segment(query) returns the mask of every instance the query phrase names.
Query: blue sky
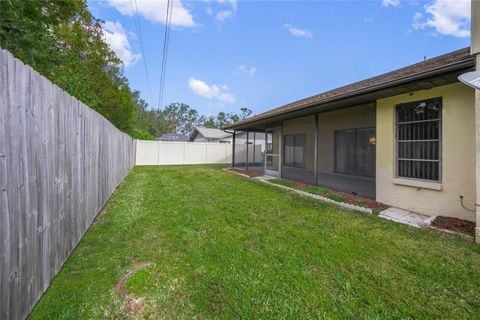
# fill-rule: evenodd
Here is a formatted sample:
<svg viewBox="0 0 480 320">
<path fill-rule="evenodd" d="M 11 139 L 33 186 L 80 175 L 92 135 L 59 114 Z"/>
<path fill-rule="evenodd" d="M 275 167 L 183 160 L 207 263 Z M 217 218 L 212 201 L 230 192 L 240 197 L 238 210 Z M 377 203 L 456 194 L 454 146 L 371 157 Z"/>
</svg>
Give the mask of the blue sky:
<svg viewBox="0 0 480 320">
<path fill-rule="evenodd" d="M 241 107 L 248 107 L 257 113 L 315 94 L 408 65 L 469 45 L 470 1 L 431 0 L 426 1 L 383 0 L 375 1 L 255 1 L 213 0 L 195 1 L 175 0 L 172 21 L 163 102 L 162 106 L 174 102 L 185 102 L 203 114 L 214 115 L 220 111 L 237 113 Z M 89 5 L 94 16 L 105 21 L 104 28 L 107 42 L 124 62 L 126 74 L 133 89 L 138 90 L 151 107 L 157 108 L 166 10 L 166 1 L 142 0 L 118 0 L 96 1 L 90 0 Z M 131 9 L 136 3 L 145 55 L 142 53 Z M 144 62 L 146 64 L 151 86 L 150 91 L 146 80 Z"/>
</svg>

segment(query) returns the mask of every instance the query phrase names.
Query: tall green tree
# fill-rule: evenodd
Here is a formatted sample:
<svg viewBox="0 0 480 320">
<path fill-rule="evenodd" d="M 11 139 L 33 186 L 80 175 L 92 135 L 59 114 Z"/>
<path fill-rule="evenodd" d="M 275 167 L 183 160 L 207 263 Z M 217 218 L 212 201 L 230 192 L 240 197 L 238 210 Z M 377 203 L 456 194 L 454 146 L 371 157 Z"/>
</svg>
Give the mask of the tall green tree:
<svg viewBox="0 0 480 320">
<path fill-rule="evenodd" d="M 186 104 L 177 102 L 171 104 L 167 106 L 163 109 L 162 114 L 164 118 L 167 122 L 169 124 L 170 132 L 174 132 L 182 134 L 189 134 L 193 129 L 199 122 L 199 115 L 197 111 Z"/>
<path fill-rule="evenodd" d="M 161 110 L 157 109 L 153 109 L 149 110 L 148 105 L 144 100 L 140 98 L 140 92 L 134 90 L 133 95 L 137 112 L 137 119 L 139 124 L 137 129 L 139 138 L 146 140 L 153 139 L 169 131 L 168 124 L 163 117 Z"/>
<path fill-rule="evenodd" d="M 240 120 L 243 120 L 251 116 L 253 112 L 252 110 L 246 107 L 242 107 L 240 110 L 240 116 L 239 114 Z"/>
<path fill-rule="evenodd" d="M 199 120 L 199 125 L 200 125 L 207 128 L 217 128 L 216 118 L 213 116 L 207 116 L 209 117 L 202 116 L 203 118 Z"/>
<path fill-rule="evenodd" d="M 196 110 L 183 103 L 173 103 L 162 109 L 149 109 L 145 101 L 141 99 L 138 92 L 131 90 L 127 79 L 124 74 L 122 62 L 105 42 L 100 20 L 93 17 L 89 11 L 86 0 L 0 0 L 0 47 L 8 50 L 25 63 L 30 65 L 40 73 L 69 93 L 103 115 L 121 130 L 138 139 L 152 139 L 166 132 L 190 133 L 197 124 L 213 128 L 221 128 L 251 115 L 251 109 L 241 108 L 240 114 L 219 112 L 216 116 L 200 116 Z"/>
<path fill-rule="evenodd" d="M 207 117 L 203 116 L 199 118 L 199 125 L 209 128 L 216 128 L 220 129 L 228 125 L 232 124 L 236 122 L 244 119 L 248 117 L 252 114 L 252 110 L 245 107 L 240 109 L 240 114 L 232 113 L 219 112 L 216 117 L 212 116 Z"/>
<path fill-rule="evenodd" d="M 124 75 L 122 63 L 105 42 L 100 20 L 93 17 L 89 11 L 85 0 L 2 0 L 0 4 L 0 47 L 8 50 L 25 63 L 30 65 L 36 70 L 66 91 L 103 115 L 121 130 L 135 137 L 145 136 L 137 117 L 137 108 L 135 98 Z"/>
</svg>

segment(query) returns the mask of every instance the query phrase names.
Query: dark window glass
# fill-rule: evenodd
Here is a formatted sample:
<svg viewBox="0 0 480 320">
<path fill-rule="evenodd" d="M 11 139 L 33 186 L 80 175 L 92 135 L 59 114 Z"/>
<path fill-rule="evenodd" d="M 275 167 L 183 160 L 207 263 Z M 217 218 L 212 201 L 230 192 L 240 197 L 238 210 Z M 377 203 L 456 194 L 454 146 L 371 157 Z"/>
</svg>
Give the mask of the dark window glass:
<svg viewBox="0 0 480 320">
<path fill-rule="evenodd" d="M 440 180 L 441 129 L 441 112 L 442 102 L 440 98 L 424 101 L 420 101 L 399 105 L 395 108 L 397 113 L 396 122 L 397 132 L 396 136 L 397 142 L 397 176 L 402 177 L 436 181 Z"/>
<path fill-rule="evenodd" d="M 336 131 L 335 136 L 335 171 L 340 173 L 355 174 L 355 130 L 342 130 L 340 131 Z"/>
<path fill-rule="evenodd" d="M 284 165 L 287 166 L 301 168 L 305 168 L 305 156 L 306 138 L 306 134 L 296 134 L 292 135 L 284 135 Z"/>
<path fill-rule="evenodd" d="M 362 128 L 360 129 L 351 129 L 335 131 L 335 172 L 340 173 L 354 175 L 375 177 L 375 128 Z"/>
<path fill-rule="evenodd" d="M 373 177 L 375 176 L 375 142 L 376 144 L 375 129 L 373 128 L 366 128 L 362 129 L 356 129 L 355 160 L 355 172 L 357 175 Z"/>
</svg>

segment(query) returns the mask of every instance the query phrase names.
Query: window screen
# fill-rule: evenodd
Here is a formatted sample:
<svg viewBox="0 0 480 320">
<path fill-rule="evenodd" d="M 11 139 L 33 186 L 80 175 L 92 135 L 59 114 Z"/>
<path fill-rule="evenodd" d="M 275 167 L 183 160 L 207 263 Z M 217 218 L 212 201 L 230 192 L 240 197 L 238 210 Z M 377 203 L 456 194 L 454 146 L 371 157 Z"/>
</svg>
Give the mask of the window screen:
<svg viewBox="0 0 480 320">
<path fill-rule="evenodd" d="M 339 130 L 335 131 L 335 172 L 345 174 L 375 177 L 375 128 L 361 128 L 359 129 L 355 129 Z"/>
<path fill-rule="evenodd" d="M 420 101 L 397 105 L 396 110 L 397 115 L 396 119 L 397 135 L 397 176 L 402 177 L 436 181 L 440 180 L 441 129 L 441 112 L 442 102 L 440 98 L 430 100 Z"/>
<path fill-rule="evenodd" d="M 246 152 L 247 132 L 241 132 L 237 131 L 235 132 L 234 149 L 234 167 L 239 168 L 245 168 L 246 166 Z"/>
<path fill-rule="evenodd" d="M 284 135 L 284 165 L 287 166 L 301 168 L 305 168 L 305 156 L 306 138 L 306 134 L 296 134 L 292 135 Z"/>
</svg>

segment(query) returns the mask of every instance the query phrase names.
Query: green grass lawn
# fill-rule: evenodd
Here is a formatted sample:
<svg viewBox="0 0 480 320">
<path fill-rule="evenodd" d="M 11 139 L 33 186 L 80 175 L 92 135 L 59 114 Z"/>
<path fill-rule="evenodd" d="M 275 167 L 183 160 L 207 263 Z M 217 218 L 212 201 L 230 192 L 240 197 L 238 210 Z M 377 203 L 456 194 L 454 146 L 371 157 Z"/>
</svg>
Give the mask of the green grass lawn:
<svg viewBox="0 0 480 320">
<path fill-rule="evenodd" d="M 100 318 L 197 319 L 235 318 L 252 319 L 407 319 L 480 319 L 480 246 L 449 236 L 426 230 L 419 230 L 301 197 L 259 182 L 222 171 L 220 166 L 165 166 L 161 167 L 135 167 L 114 194 L 31 314 L 31 319 L 96 319 Z M 143 263 L 154 263 L 129 277 L 126 283 L 127 297 L 118 293 L 115 286 L 124 275 Z M 128 305 L 136 306 L 132 312 Z"/>
</svg>

